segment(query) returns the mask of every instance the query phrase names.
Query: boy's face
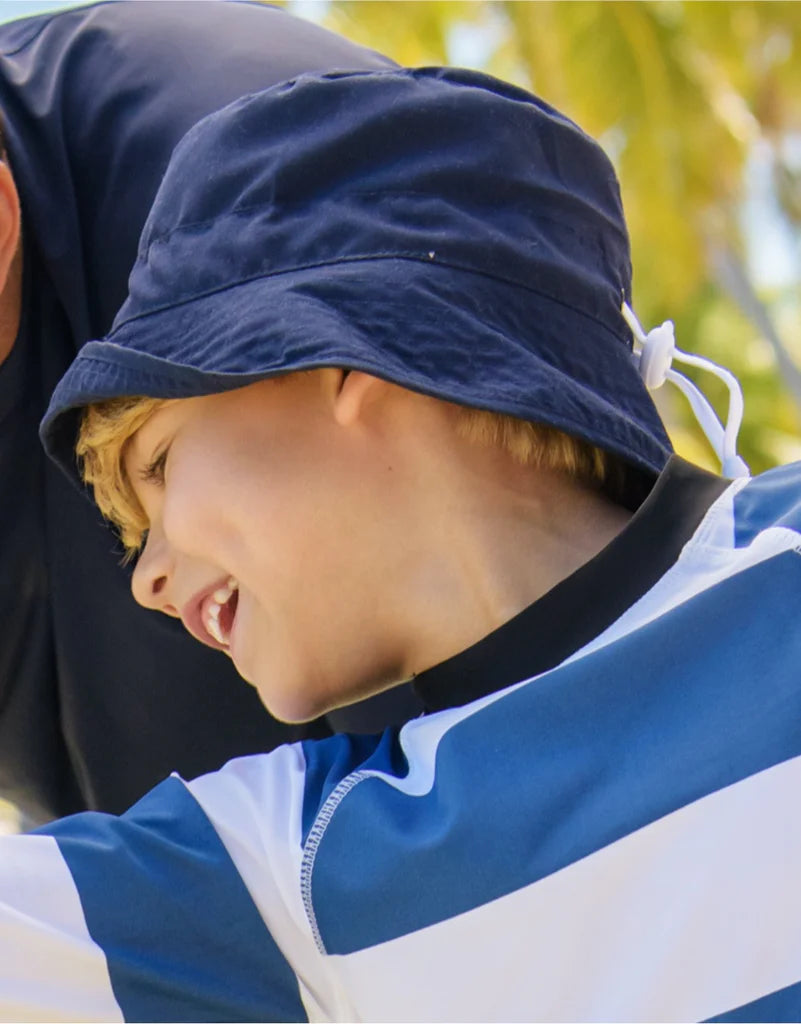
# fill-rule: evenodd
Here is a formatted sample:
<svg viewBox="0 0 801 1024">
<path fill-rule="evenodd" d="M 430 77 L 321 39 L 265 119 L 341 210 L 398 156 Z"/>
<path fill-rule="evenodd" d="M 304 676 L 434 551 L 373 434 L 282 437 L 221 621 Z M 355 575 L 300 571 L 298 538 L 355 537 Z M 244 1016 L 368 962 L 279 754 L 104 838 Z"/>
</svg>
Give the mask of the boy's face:
<svg viewBox="0 0 801 1024">
<path fill-rule="evenodd" d="M 403 670 L 390 615 L 382 611 L 382 596 L 394 556 L 382 487 L 387 477 L 387 453 L 371 434 L 348 418 L 341 371 L 322 370 L 255 384 L 233 392 L 167 402 L 134 434 L 125 451 L 125 468 L 151 526 L 133 577 L 133 594 L 141 604 L 180 617 L 194 637 L 229 653 L 240 673 L 258 688 L 264 704 L 279 718 L 298 722 L 397 682 Z"/>
</svg>

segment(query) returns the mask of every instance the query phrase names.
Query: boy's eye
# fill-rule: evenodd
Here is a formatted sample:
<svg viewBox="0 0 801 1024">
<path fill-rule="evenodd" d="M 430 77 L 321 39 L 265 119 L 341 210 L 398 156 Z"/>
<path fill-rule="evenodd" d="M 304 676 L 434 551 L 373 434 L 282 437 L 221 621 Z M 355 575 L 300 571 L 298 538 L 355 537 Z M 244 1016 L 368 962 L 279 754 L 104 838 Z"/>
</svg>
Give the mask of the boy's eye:
<svg viewBox="0 0 801 1024">
<path fill-rule="evenodd" d="M 169 448 L 165 448 L 155 459 L 140 471 L 140 478 L 145 482 L 152 483 L 158 485 L 163 485 L 165 477 L 165 470 Z"/>
</svg>

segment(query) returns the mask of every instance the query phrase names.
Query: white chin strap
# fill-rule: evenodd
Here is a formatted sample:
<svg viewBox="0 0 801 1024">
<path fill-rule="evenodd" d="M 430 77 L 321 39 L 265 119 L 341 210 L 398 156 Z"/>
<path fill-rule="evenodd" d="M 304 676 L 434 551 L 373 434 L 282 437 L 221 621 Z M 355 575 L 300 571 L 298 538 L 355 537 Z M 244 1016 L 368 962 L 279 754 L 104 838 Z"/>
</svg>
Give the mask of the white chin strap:
<svg viewBox="0 0 801 1024">
<path fill-rule="evenodd" d="M 621 311 L 635 338 L 634 354 L 641 376 L 648 390 L 657 390 L 667 379 L 675 384 L 686 396 L 700 425 L 721 462 L 723 476 L 728 478 L 749 477 L 750 473 L 748 466 L 736 452 L 737 438 L 743 416 L 743 394 L 737 378 L 728 370 L 705 358 L 683 352 L 676 347 L 673 321 L 666 321 L 646 334 L 629 305 L 624 302 Z M 671 368 L 674 361 L 705 369 L 724 381 L 729 391 L 729 408 L 725 429 L 720 423 L 710 403 L 694 383 L 682 374 Z"/>
</svg>

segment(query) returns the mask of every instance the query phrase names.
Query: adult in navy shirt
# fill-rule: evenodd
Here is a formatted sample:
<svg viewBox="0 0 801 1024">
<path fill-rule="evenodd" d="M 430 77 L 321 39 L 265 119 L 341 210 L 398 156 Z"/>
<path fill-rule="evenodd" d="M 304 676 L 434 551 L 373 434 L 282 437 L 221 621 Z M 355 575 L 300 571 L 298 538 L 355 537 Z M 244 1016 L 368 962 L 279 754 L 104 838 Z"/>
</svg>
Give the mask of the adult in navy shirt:
<svg viewBox="0 0 801 1024">
<path fill-rule="evenodd" d="M 36 430 L 51 390 L 84 342 L 104 335 L 124 297 L 140 231 L 174 145 L 198 119 L 241 96 L 308 71 L 381 68 L 390 62 L 315 26 L 258 3 L 114 2 L 21 20 L 0 26 L 0 100 L 5 136 L 0 178 L 0 717 L 0 791 L 37 821 L 89 807 L 119 813 L 173 769 L 190 778 L 240 754 L 270 749 L 281 742 L 328 732 L 327 723 L 293 728 L 271 720 L 222 654 L 202 648 L 178 625 L 135 606 L 115 541 L 92 507 L 43 456 Z"/>
</svg>

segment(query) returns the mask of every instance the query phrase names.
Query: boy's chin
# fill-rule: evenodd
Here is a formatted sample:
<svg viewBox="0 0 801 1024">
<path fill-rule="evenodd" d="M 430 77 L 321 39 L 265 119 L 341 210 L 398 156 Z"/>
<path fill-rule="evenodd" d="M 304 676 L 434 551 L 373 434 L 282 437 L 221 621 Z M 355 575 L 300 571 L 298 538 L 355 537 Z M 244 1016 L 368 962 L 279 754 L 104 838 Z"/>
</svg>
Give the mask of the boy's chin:
<svg viewBox="0 0 801 1024">
<path fill-rule="evenodd" d="M 263 705 L 273 718 L 286 724 L 294 725 L 303 724 L 314 720 L 338 707 L 345 706 L 351 702 L 346 699 L 339 700 L 323 699 L 318 696 L 300 691 L 276 693 L 274 687 L 253 682 Z"/>
<path fill-rule="evenodd" d="M 274 719 L 285 724 L 302 724 L 317 718 L 326 711 L 315 712 L 312 707 L 313 702 L 305 695 L 297 690 L 277 690 L 274 684 L 276 678 L 285 677 L 285 673 L 278 672 L 250 671 L 231 653 L 235 667 L 242 680 L 255 689 L 263 706 Z"/>
<path fill-rule="evenodd" d="M 299 725 L 313 721 L 333 711 L 353 705 L 374 695 L 386 688 L 380 686 L 365 689 L 355 688 L 355 692 L 351 693 L 324 694 L 309 692 L 300 687 L 296 691 L 276 693 L 274 687 L 261 685 L 254 683 L 262 703 L 271 716 L 281 722 L 291 725 Z"/>
<path fill-rule="evenodd" d="M 247 675 L 235 657 L 234 662 L 241 676 L 256 689 L 262 703 L 272 717 L 283 723 L 297 725 L 313 721 L 330 712 L 356 704 L 403 682 L 404 678 L 396 678 L 394 673 L 364 671 L 365 666 L 361 663 L 352 674 L 349 684 L 343 686 L 338 674 L 333 678 L 321 675 L 309 664 L 286 657 L 255 665 Z"/>
</svg>

